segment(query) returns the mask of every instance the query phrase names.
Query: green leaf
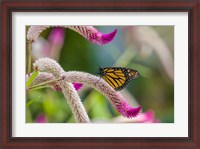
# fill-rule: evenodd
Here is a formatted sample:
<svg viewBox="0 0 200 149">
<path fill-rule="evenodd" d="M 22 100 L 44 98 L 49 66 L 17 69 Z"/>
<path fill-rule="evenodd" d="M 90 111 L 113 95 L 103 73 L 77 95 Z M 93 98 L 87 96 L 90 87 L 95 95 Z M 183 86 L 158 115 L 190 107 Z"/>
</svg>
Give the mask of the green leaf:
<svg viewBox="0 0 200 149">
<path fill-rule="evenodd" d="M 26 107 L 30 107 L 30 106 L 33 102 L 37 101 L 37 99 L 33 99 L 29 101 L 26 105 Z"/>
<path fill-rule="evenodd" d="M 39 71 L 34 71 L 26 83 L 26 88 L 29 87 L 38 75 L 39 73 Z"/>
</svg>

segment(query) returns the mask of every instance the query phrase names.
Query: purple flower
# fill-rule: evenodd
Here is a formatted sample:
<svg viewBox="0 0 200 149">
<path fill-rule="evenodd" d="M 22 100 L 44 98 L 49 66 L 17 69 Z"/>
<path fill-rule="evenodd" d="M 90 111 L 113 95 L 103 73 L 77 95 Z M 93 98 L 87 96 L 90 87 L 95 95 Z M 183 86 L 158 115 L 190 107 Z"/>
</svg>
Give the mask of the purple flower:
<svg viewBox="0 0 200 149">
<path fill-rule="evenodd" d="M 44 114 L 39 114 L 36 119 L 36 122 L 39 123 L 47 123 L 47 120 Z"/>
<path fill-rule="evenodd" d="M 124 116 L 128 118 L 132 118 L 137 116 L 139 113 L 141 109 L 141 106 L 140 106 L 136 108 L 132 108 L 125 100 L 121 100 L 121 103 L 116 103 L 115 105 L 118 112 L 119 112 Z"/>
<path fill-rule="evenodd" d="M 76 32 L 77 32 L 88 40 L 94 43 L 99 45 L 106 44 L 110 42 L 114 39 L 115 35 L 116 35 L 117 29 L 114 30 L 114 31 L 107 34 L 102 33 L 97 30 L 97 29 L 92 26 L 59 26 L 58 28 L 57 26 L 57 31 L 55 31 L 55 36 L 54 34 L 53 41 L 54 39 L 56 43 L 58 43 L 62 41 L 62 38 L 59 36 L 64 36 L 64 33 L 58 33 L 60 32 L 62 28 L 68 28 L 74 30 Z M 51 27 L 49 26 L 31 26 L 28 31 L 27 35 L 27 39 L 32 42 L 38 41 L 37 40 L 41 32 L 47 28 Z"/>
<path fill-rule="evenodd" d="M 112 122 L 129 123 L 159 123 L 160 121 L 160 120 L 155 118 L 155 114 L 153 110 L 151 110 L 151 109 L 143 113 L 141 112 L 142 113 L 138 114 L 138 116 L 131 119 L 126 118 L 121 116 L 119 116 L 113 119 Z"/>
<path fill-rule="evenodd" d="M 116 34 L 117 30 L 116 28 L 113 32 L 106 34 L 99 32 L 98 30 L 91 26 L 66 26 L 69 28 L 75 31 L 76 32 L 77 32 L 88 40 L 94 43 L 94 44 L 101 45 L 106 44 L 110 42 L 114 39 L 114 38 Z"/>
<path fill-rule="evenodd" d="M 159 123 L 160 121 L 160 120 L 155 118 L 155 114 L 153 110 L 149 110 L 145 112 L 140 114 L 130 122 L 137 123 Z"/>
<path fill-rule="evenodd" d="M 73 84 L 75 89 L 78 91 L 83 85 L 82 83 L 71 83 Z"/>
<path fill-rule="evenodd" d="M 102 43 L 104 44 L 108 43 L 113 40 L 117 32 L 117 30 L 116 28 L 113 32 L 106 34 L 101 34 L 100 36 L 101 38 L 99 39 L 102 39 Z"/>
<path fill-rule="evenodd" d="M 52 44 L 58 45 L 56 44 L 61 45 L 62 45 L 64 41 L 64 29 L 60 27 L 57 27 L 53 29 L 50 34 L 48 38 L 48 41 Z"/>
</svg>

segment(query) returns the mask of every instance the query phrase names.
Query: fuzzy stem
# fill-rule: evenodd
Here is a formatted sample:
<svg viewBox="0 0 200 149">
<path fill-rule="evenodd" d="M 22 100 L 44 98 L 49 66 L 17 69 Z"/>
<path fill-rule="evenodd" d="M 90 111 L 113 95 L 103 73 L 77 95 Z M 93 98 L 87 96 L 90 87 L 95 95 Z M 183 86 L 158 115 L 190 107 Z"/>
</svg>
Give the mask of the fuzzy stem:
<svg viewBox="0 0 200 149">
<path fill-rule="evenodd" d="M 73 83 L 69 83 L 62 80 L 59 81 L 55 83 L 57 83 L 57 84 L 61 89 L 70 107 L 75 118 L 76 122 L 81 123 L 89 123 L 90 121 L 90 120 L 85 109 L 77 92 L 72 84 Z M 52 74 L 53 77 L 56 78 L 60 78 L 61 74 L 65 72 L 61 67 L 55 60 L 47 58 L 41 58 L 34 63 L 34 68 L 40 71 L 40 72 Z M 47 78 L 49 78 L 48 76 Z M 36 80 L 37 82 L 37 79 Z"/>
<path fill-rule="evenodd" d="M 86 85 L 90 86 L 94 88 L 104 95 L 121 114 L 126 117 L 131 118 L 137 116 L 139 112 L 141 109 L 141 107 L 133 108 L 130 106 L 122 96 L 121 94 L 117 92 L 106 82 L 102 79 L 99 79 L 99 77 L 92 75 L 88 73 L 81 72 L 75 71 L 69 71 L 71 72 L 66 72 L 62 74 L 63 80 L 69 82 L 75 82 L 82 83 Z"/>
<path fill-rule="evenodd" d="M 78 94 L 75 89 L 71 83 L 67 83 L 61 80 L 60 83 L 62 90 L 63 93 L 71 109 L 75 119 L 78 123 L 90 123 L 90 120 L 84 107 L 80 99 Z"/>
<path fill-rule="evenodd" d="M 136 108 L 132 108 L 119 92 L 116 92 L 107 82 L 102 79 L 99 79 L 99 77 L 87 73 L 75 71 L 65 72 L 59 64 L 54 60 L 47 58 L 41 58 L 34 63 L 34 68 L 41 72 L 44 72 L 52 74 L 55 78 L 62 78 L 62 80 L 58 81 L 57 84 L 61 89 L 67 100 L 78 123 L 79 122 L 88 122 L 89 120 L 88 116 L 75 89 L 72 84 L 72 82 L 75 82 L 84 84 L 92 87 L 96 89 L 101 93 L 107 97 L 107 98 L 120 113 L 124 116 L 128 118 L 132 118 L 137 116 L 141 109 L 141 107 L 140 106 Z"/>
<path fill-rule="evenodd" d="M 102 79 L 99 79 L 99 77 L 92 75 L 88 73 L 75 71 L 69 71 L 64 73 L 63 72 L 62 76 L 65 81 L 70 82 L 75 82 L 82 83 L 86 85 L 90 86 L 96 89 L 103 94 L 109 99 L 111 103 L 115 103 L 116 99 L 114 99 L 113 100 L 112 95 L 117 94 L 118 94 L 115 90 Z"/>
<path fill-rule="evenodd" d="M 40 73 L 33 82 L 34 85 L 29 87 L 27 91 L 31 91 L 29 89 L 33 90 L 42 88 L 45 87 L 41 85 L 47 85 L 48 85 L 53 88 L 55 89 L 55 85 L 62 89 L 62 91 L 72 111 L 74 117 L 77 123 L 90 123 L 90 120 L 84 107 L 79 97 L 79 96 L 74 87 L 71 83 L 67 83 L 61 79 L 60 78 L 56 79 L 55 78 L 52 74 L 43 72 L 40 72 Z"/>
</svg>

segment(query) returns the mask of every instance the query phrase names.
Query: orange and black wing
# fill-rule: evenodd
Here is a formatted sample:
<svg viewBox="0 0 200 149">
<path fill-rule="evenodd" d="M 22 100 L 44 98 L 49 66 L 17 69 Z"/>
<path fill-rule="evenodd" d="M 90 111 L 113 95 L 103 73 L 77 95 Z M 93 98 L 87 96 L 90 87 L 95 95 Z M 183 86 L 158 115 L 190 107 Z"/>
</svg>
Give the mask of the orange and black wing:
<svg viewBox="0 0 200 149">
<path fill-rule="evenodd" d="M 129 68 L 113 67 L 109 67 L 107 68 L 103 68 L 103 72 L 104 71 L 102 76 L 105 81 L 114 89 L 117 91 L 121 90 L 125 87 L 126 87 L 130 80 L 134 79 L 138 77 L 139 77 L 139 73 L 135 70 Z"/>
</svg>

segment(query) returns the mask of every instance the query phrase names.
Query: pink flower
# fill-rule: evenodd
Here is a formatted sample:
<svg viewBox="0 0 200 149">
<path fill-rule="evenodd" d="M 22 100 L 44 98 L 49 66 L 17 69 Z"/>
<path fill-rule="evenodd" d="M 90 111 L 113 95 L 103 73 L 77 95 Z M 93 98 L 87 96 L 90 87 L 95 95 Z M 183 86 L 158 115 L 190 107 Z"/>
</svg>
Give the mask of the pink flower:
<svg viewBox="0 0 200 149">
<path fill-rule="evenodd" d="M 112 41 L 114 38 L 117 31 L 117 29 L 114 30 L 114 31 L 107 34 L 100 32 L 95 28 L 92 26 L 60 26 L 58 27 L 68 28 L 73 30 L 78 33 L 84 37 L 88 40 L 94 43 L 99 45 L 106 44 Z M 51 26 L 31 26 L 28 31 L 27 35 L 27 39 L 32 42 L 38 41 L 37 40 L 41 32 L 46 29 L 50 27 Z M 56 40 L 59 41 L 60 41 L 61 38 L 59 37 L 56 38 L 60 40 Z M 60 36 L 59 33 L 58 35 Z"/>
<path fill-rule="evenodd" d="M 66 26 L 69 28 L 75 31 L 76 32 L 77 32 L 88 40 L 94 43 L 94 44 L 101 45 L 106 44 L 110 42 L 114 39 L 115 35 L 116 35 L 117 29 L 114 30 L 114 31 L 107 34 L 102 33 L 100 32 L 95 28 L 91 26 Z"/>
<path fill-rule="evenodd" d="M 124 116 L 128 118 L 132 118 L 137 116 L 139 113 L 141 109 L 141 106 L 140 106 L 136 108 L 132 108 L 126 101 L 127 100 L 122 99 L 120 104 L 118 103 L 115 104 L 117 111 L 119 112 Z"/>
<path fill-rule="evenodd" d="M 148 111 L 143 113 L 135 119 L 138 119 L 138 122 L 143 123 L 159 123 L 160 121 L 160 120 L 155 118 L 155 114 L 153 110 L 148 110 Z"/>
<path fill-rule="evenodd" d="M 82 83 L 72 83 L 75 89 L 78 91 L 83 85 Z"/>
<path fill-rule="evenodd" d="M 58 45 L 56 44 L 61 45 L 62 45 L 64 41 L 64 29 L 60 27 L 55 27 L 51 32 L 48 38 L 48 40 L 51 44 Z"/>
<path fill-rule="evenodd" d="M 138 123 L 159 123 L 160 121 L 160 120 L 155 118 L 155 114 L 153 110 L 149 110 L 145 112 L 138 115 L 133 121 L 133 122 Z"/>
<path fill-rule="evenodd" d="M 36 119 L 36 122 L 39 123 L 47 123 L 47 120 L 44 114 L 39 114 Z"/>
<path fill-rule="evenodd" d="M 160 120 L 155 118 L 155 114 L 153 110 L 151 110 L 151 109 L 143 113 L 142 112 L 137 115 L 138 116 L 131 119 L 126 118 L 121 116 L 119 116 L 113 119 L 112 122 L 129 123 L 159 123 L 160 121 Z"/>
</svg>

